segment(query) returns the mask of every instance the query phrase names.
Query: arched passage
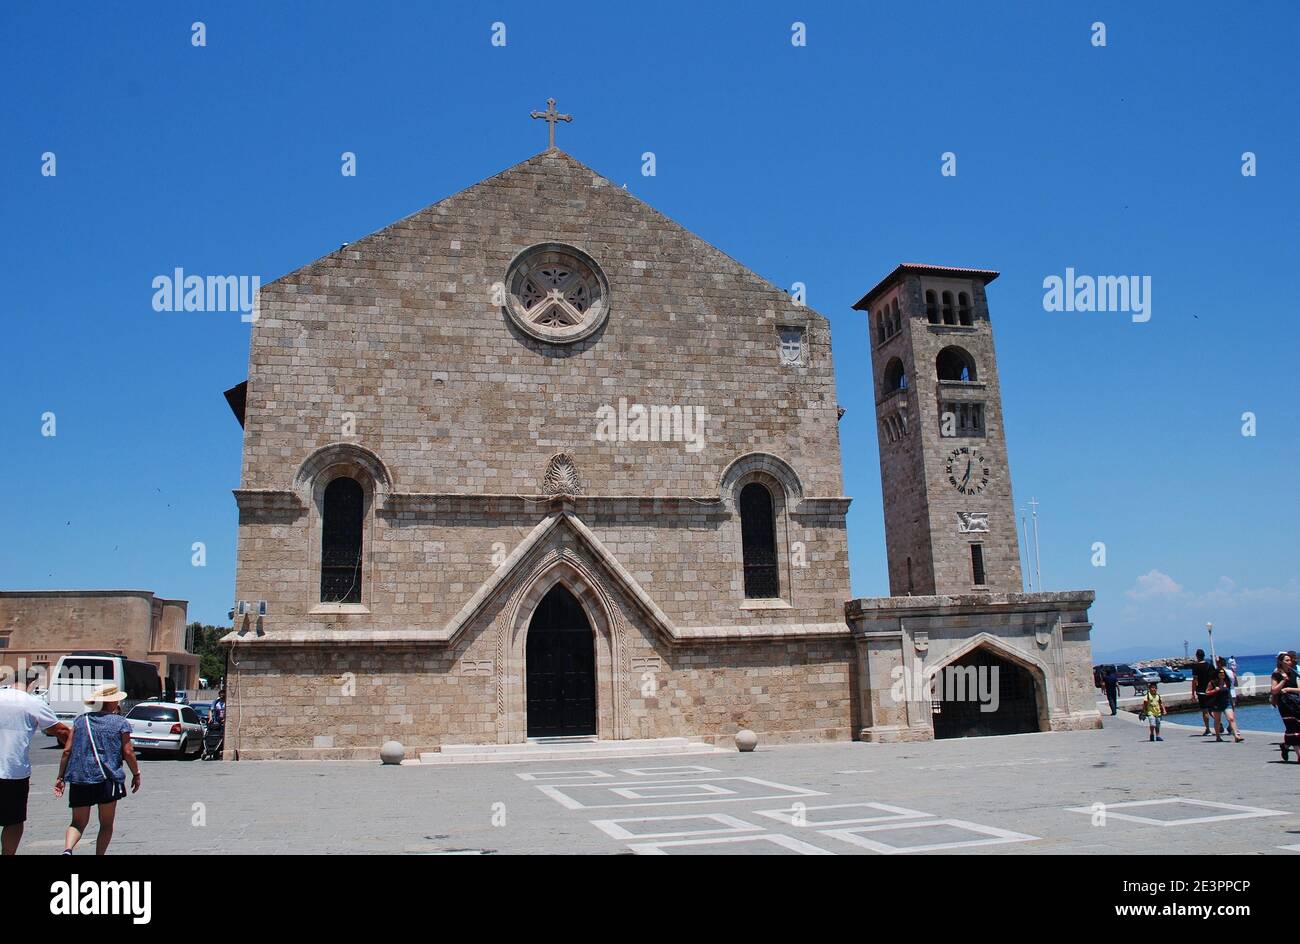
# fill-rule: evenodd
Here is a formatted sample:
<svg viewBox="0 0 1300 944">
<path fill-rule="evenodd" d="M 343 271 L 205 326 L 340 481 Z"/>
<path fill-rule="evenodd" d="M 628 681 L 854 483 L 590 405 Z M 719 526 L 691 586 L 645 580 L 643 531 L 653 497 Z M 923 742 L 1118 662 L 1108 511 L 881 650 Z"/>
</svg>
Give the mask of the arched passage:
<svg viewBox="0 0 1300 944">
<path fill-rule="evenodd" d="M 528 737 L 593 736 L 597 733 L 596 660 L 594 631 L 581 604 L 561 582 L 550 589 L 537 606 L 530 620 L 526 643 L 526 720 Z"/>
<path fill-rule="evenodd" d="M 977 370 L 974 358 L 965 350 L 956 346 L 949 346 L 940 351 L 936 359 L 936 371 L 938 379 L 942 381 L 977 381 Z"/>
<path fill-rule="evenodd" d="M 942 668 L 935 676 L 933 684 L 932 719 L 935 739 L 1028 733 L 1042 730 L 1038 685 L 1031 670 L 980 645 Z"/>
</svg>

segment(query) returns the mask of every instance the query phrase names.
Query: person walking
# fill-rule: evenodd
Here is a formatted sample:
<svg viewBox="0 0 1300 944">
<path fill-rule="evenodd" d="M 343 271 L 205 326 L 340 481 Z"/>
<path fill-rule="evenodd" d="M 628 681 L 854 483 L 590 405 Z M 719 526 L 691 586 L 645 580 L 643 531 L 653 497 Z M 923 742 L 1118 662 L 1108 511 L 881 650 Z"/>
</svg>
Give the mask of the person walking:
<svg viewBox="0 0 1300 944">
<path fill-rule="evenodd" d="M 1115 668 L 1112 664 L 1104 669 L 1103 682 L 1112 717 L 1117 714 L 1117 702 L 1119 689 L 1118 676 Z"/>
<path fill-rule="evenodd" d="M 1279 652 L 1276 658 L 1275 670 L 1271 675 L 1271 700 L 1277 708 L 1284 724 L 1285 733 L 1281 750 L 1283 761 L 1288 760 L 1291 749 L 1295 749 L 1300 757 L 1300 679 L 1297 675 L 1295 659 L 1290 652 Z"/>
<path fill-rule="evenodd" d="M 121 702 L 127 695 L 112 683 L 97 688 L 85 703 L 91 709 L 76 718 L 62 756 L 54 791 L 56 797 L 62 797 L 68 785 L 69 805 L 72 811 L 71 822 L 65 833 L 64 854 L 71 855 L 88 825 L 91 807 L 98 807 L 99 828 L 96 840 L 96 855 L 105 855 L 113 834 L 117 801 L 126 796 L 125 777 L 122 768 L 124 760 L 133 775 L 131 793 L 139 792 L 141 782 L 140 768 L 131 743 L 129 722 L 120 715 Z"/>
<path fill-rule="evenodd" d="M 1232 686 L 1226 665 L 1218 668 L 1207 686 L 1206 693 L 1215 722 L 1216 734 L 1216 741 L 1223 741 L 1222 734 L 1225 728 L 1223 718 L 1227 717 L 1227 729 L 1233 736 L 1235 744 L 1245 741 L 1236 728 L 1235 717 L 1231 702 L 1231 692 Z"/>
<path fill-rule="evenodd" d="M 1236 668 L 1232 665 L 1233 659 L 1226 659 L 1221 656 L 1215 664 L 1214 662 L 1214 667 L 1220 668 L 1227 673 L 1227 680 L 1231 686 L 1230 693 L 1230 701 L 1235 719 L 1236 713 Z"/>
<path fill-rule="evenodd" d="M 1210 715 L 1209 702 L 1206 690 L 1210 681 L 1214 674 L 1214 668 L 1206 661 L 1204 649 L 1197 649 L 1196 654 L 1196 661 L 1192 667 L 1191 691 L 1201 710 L 1204 726 L 1204 730 L 1201 736 L 1207 736 L 1211 733 L 1210 728 Z"/>
<path fill-rule="evenodd" d="M 12 688 L 0 689 L 0 855 L 15 855 L 25 830 L 31 773 L 29 751 L 35 732 L 39 730 L 56 738 L 63 745 L 69 729 L 61 723 L 43 700 L 28 692 L 24 681 L 16 680 Z"/>
<path fill-rule="evenodd" d="M 226 692 L 224 686 L 219 691 L 217 699 L 212 704 L 209 711 L 209 722 L 218 725 L 224 726 L 226 713 Z"/>
<path fill-rule="evenodd" d="M 1153 682 L 1148 685 L 1148 690 L 1144 700 L 1140 714 L 1147 721 L 1149 728 L 1149 741 L 1160 742 L 1164 739 L 1160 736 L 1161 718 L 1166 712 L 1159 694 L 1157 683 Z"/>
</svg>

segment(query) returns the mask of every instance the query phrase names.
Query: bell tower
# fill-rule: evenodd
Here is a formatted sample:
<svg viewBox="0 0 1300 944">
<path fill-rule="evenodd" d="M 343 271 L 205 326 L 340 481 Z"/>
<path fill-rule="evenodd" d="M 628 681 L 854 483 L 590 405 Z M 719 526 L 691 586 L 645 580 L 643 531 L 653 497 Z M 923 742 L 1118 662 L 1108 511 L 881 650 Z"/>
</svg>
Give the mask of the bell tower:
<svg viewBox="0 0 1300 944">
<path fill-rule="evenodd" d="M 998 272 L 902 263 L 853 306 L 869 317 L 890 589 L 891 596 L 979 594 L 989 592 L 1021 592 L 1023 588 L 996 359 L 985 289 Z"/>
</svg>

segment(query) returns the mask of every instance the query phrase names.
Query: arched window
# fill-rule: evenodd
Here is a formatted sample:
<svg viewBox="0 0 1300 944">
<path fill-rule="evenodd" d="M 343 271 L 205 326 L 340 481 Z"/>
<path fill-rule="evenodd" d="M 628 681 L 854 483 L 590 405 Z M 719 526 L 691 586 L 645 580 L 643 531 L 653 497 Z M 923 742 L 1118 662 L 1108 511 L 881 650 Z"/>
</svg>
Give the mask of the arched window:
<svg viewBox="0 0 1300 944">
<path fill-rule="evenodd" d="M 967 293 L 963 292 L 958 295 L 959 323 L 965 326 L 971 326 L 973 321 L 970 297 Z"/>
<path fill-rule="evenodd" d="M 888 337 L 888 332 L 885 317 L 885 312 L 881 308 L 877 313 L 878 343 L 883 343 Z"/>
<path fill-rule="evenodd" d="M 942 381 L 976 381 L 976 368 L 974 360 L 968 352 L 959 347 L 951 346 L 943 349 L 936 358 L 936 367 L 938 379 Z"/>
<path fill-rule="evenodd" d="M 940 324 L 940 318 L 937 297 L 935 291 L 931 290 L 926 290 L 925 295 L 926 313 L 929 324 Z"/>
<path fill-rule="evenodd" d="M 892 325 L 892 333 L 898 333 L 901 329 L 901 313 L 897 298 L 891 303 Z"/>
<path fill-rule="evenodd" d="M 362 584 L 362 557 L 364 517 L 364 493 L 360 484 L 350 477 L 342 476 L 331 481 L 325 488 L 322 505 L 321 577 L 320 600 L 324 603 L 360 603 Z"/>
<path fill-rule="evenodd" d="M 907 389 L 907 380 L 904 367 L 900 359 L 894 358 L 888 362 L 884 372 L 882 394 L 887 395 L 898 390 Z"/>
<path fill-rule="evenodd" d="M 779 596 L 779 583 L 774 510 L 771 492 L 762 483 L 750 482 L 741 490 L 739 498 L 741 525 L 744 581 L 745 598 L 774 598 Z"/>
<path fill-rule="evenodd" d="M 957 321 L 952 291 L 944 291 L 942 294 L 942 320 L 945 325 L 956 325 Z"/>
</svg>

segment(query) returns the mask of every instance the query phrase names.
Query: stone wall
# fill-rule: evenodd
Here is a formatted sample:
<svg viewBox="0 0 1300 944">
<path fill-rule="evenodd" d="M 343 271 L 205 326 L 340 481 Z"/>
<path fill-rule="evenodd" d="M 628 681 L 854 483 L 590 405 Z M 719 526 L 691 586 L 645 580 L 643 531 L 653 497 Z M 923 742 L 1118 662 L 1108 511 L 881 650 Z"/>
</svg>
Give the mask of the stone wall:
<svg viewBox="0 0 1300 944">
<path fill-rule="evenodd" d="M 229 719 L 225 757 L 244 759 L 374 759 L 383 740 L 401 740 L 410 756 L 449 743 L 497 743 L 497 684 L 492 676 L 465 674 L 465 661 L 491 661 L 492 647 L 468 645 L 464 650 L 370 648 L 362 651 L 334 647 L 327 649 L 263 648 L 243 653 L 234 647 L 240 664 L 228 675 Z M 728 744 L 740 728 L 757 730 L 763 743 L 852 739 L 851 694 L 854 668 L 849 642 L 743 643 L 683 646 L 671 651 L 650 642 L 635 648 L 662 658 L 655 695 L 642 695 L 640 674 L 630 680 L 628 736 L 650 738 L 680 736 Z M 355 673 L 355 694 L 345 694 L 348 672 Z"/>
<path fill-rule="evenodd" d="M 1095 596 L 1090 590 L 1050 593 L 872 598 L 852 600 L 845 609 L 858 651 L 862 727 L 856 736 L 869 741 L 927 740 L 934 737 L 929 702 L 900 696 L 897 683 L 904 674 L 940 668 L 979 645 L 1029 671 L 1037 686 L 1042 730 L 1075 730 L 1101 727 L 1092 677 L 1089 610 Z"/>
<path fill-rule="evenodd" d="M 1017 592 L 1023 589 L 1018 537 L 994 343 L 983 277 L 960 277 L 960 269 L 943 278 L 904 269 L 893 286 L 888 279 L 869 294 L 878 418 L 881 422 L 880 455 L 890 587 L 891 594 L 966 594 L 977 590 L 973 583 L 970 544 L 982 545 L 986 578 L 983 587 L 993 592 Z M 974 495 L 958 493 L 949 480 L 948 457 L 962 446 L 976 449 L 987 461 L 991 477 L 986 488 Z M 925 290 L 969 293 L 972 303 L 972 325 L 929 324 L 924 298 Z M 984 430 L 980 436 L 946 436 L 941 430 L 942 403 L 977 403 L 983 406 Z M 973 381 L 940 382 L 937 377 L 936 358 L 949 345 L 963 349 L 973 358 L 976 369 Z M 880 342 L 874 312 L 896 301 L 902 313 L 901 331 Z M 883 386 L 887 366 L 896 358 L 902 362 L 909 383 L 905 390 L 885 393 Z M 988 531 L 962 534 L 958 524 L 958 512 L 987 514 Z M 895 412 L 906 416 L 906 435 L 893 441 L 883 426 Z"/>
<path fill-rule="evenodd" d="M 7 647 L 0 650 L 0 664 L 16 668 L 20 659 L 27 668 L 38 664 L 52 671 L 60 656 L 78 650 L 99 650 L 115 652 L 132 659 L 153 662 L 163 679 L 178 665 L 192 688 L 196 683 L 197 657 L 185 651 L 186 601 L 157 598 L 150 591 L 128 590 L 58 590 L 54 591 L 0 591 L 0 634 L 7 634 Z"/>
<path fill-rule="evenodd" d="M 506 743 L 522 741 L 527 734 L 525 646 L 532 612 L 549 589 L 561 582 L 578 598 L 591 624 L 595 644 L 598 735 L 606 739 L 684 736 L 727 741 L 742 727 L 753 728 L 767 741 L 845 739 L 852 735 L 852 648 L 844 622 L 806 626 L 752 624 L 746 638 L 729 638 L 727 627 L 679 628 L 593 534 L 568 514 L 556 511 L 528 538 L 522 551 L 503 564 L 492 581 L 442 629 L 341 630 L 326 623 L 277 630 L 273 620 L 244 623 L 230 638 L 228 752 L 243 759 L 372 757 L 383 739 L 397 738 L 411 751 L 435 750 L 445 743 Z"/>
<path fill-rule="evenodd" d="M 399 737 L 411 748 L 524 739 L 522 646 L 528 608 L 541 581 L 562 579 L 587 600 L 596 636 L 600 736 L 621 738 L 677 735 L 728 738 L 746 723 L 771 739 L 850 736 L 850 647 L 841 609 L 850 587 L 829 322 L 561 151 L 544 153 L 264 286 L 250 345 L 235 600 L 267 602 L 267 616 L 240 620 L 231 636 L 232 735 L 243 756 L 372 756 L 382 738 Z M 518 329 L 492 291 L 522 250 L 558 241 L 593 258 L 608 279 L 608 317 L 594 334 L 568 345 L 547 344 Z M 354 477 L 365 491 L 360 601 L 343 605 L 320 602 L 321 512 L 324 488 L 338 474 Z M 776 599 L 745 599 L 737 496 L 750 480 L 766 484 L 774 501 L 781 591 Z M 638 405 L 687 408 L 704 417 L 701 441 L 603 437 L 600 411 Z M 547 463 L 560 451 L 571 458 L 580 486 L 564 505 L 565 527 L 534 547 L 529 541 L 559 518 L 542 492 Z M 803 358 L 783 364 L 778 327 L 803 328 Z"/>
<path fill-rule="evenodd" d="M 318 506 L 270 514 L 246 507 L 240 514 L 237 600 L 268 601 L 267 628 L 336 628 L 341 629 L 434 628 L 443 626 L 548 512 L 545 503 L 520 499 L 493 501 L 450 497 L 402 502 L 370 510 L 366 518 L 362 603 L 359 607 L 320 605 L 319 571 L 314 563 L 320 545 Z M 785 548 L 781 599 L 771 606 L 744 599 L 738 514 L 731 502 L 576 499 L 574 510 L 674 621 L 683 625 L 756 625 L 840 621 L 849 580 L 846 537 L 842 511 L 782 514 L 780 537 Z"/>
<path fill-rule="evenodd" d="M 144 660 L 150 649 L 154 594 L 147 591 L 118 590 L 114 591 L 0 591 L 0 631 L 11 631 L 9 651 L 32 651 L 111 650 L 134 659 Z"/>
<path fill-rule="evenodd" d="M 646 496 L 709 495 L 729 462 L 751 451 L 771 452 L 798 466 L 808 496 L 839 496 L 842 486 L 829 323 L 820 316 L 571 157 L 556 150 L 542 154 L 263 286 L 250 350 L 242 481 L 244 489 L 281 489 L 313 449 L 342 439 L 362 443 L 387 463 L 397 490 L 412 493 L 534 495 L 549 456 L 560 451 L 572 454 L 588 494 Z M 492 293 L 522 249 L 548 242 L 570 243 L 587 253 L 605 270 L 610 288 L 608 321 L 594 336 L 567 346 L 548 345 L 517 331 Z M 693 450 L 680 441 L 641 442 L 597 440 L 597 410 L 623 398 L 628 404 L 688 406 L 706 411 L 704 448 Z M 806 326 L 804 363 L 798 367 L 780 364 L 777 326 L 793 322 Z"/>
</svg>

